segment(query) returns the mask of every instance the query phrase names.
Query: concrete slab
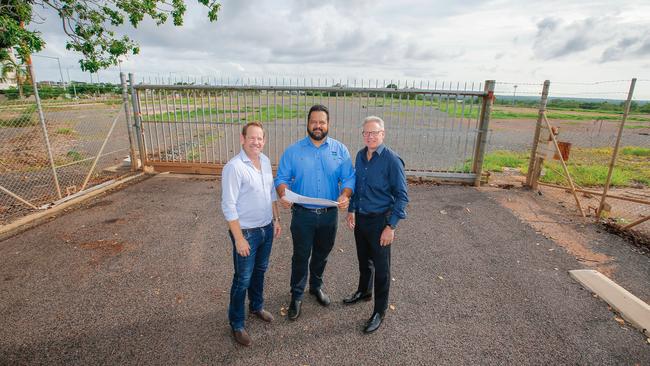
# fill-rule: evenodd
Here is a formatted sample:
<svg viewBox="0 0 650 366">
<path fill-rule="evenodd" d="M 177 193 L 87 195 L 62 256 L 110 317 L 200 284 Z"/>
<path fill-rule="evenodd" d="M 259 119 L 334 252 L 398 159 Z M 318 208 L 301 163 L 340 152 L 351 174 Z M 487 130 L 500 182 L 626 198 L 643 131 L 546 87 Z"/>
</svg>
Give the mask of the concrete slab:
<svg viewBox="0 0 650 366">
<path fill-rule="evenodd" d="M 570 276 L 604 300 L 614 309 L 627 321 L 647 336 L 650 336 L 650 306 L 619 285 L 596 270 L 569 270 Z"/>
</svg>

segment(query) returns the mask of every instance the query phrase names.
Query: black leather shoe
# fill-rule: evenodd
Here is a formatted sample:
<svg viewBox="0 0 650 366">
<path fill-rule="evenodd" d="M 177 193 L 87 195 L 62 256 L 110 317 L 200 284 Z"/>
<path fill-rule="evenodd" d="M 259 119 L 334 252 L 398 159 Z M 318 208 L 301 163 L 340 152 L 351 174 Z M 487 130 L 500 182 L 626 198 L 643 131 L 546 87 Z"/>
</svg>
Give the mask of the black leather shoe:
<svg viewBox="0 0 650 366">
<path fill-rule="evenodd" d="M 365 301 L 370 301 L 372 298 L 372 292 L 367 292 L 365 293 L 360 291 L 356 291 L 354 294 L 347 298 L 344 298 L 343 301 L 344 304 L 353 304 L 358 302 L 362 300 Z"/>
<path fill-rule="evenodd" d="M 318 289 L 311 289 L 310 288 L 309 293 L 315 296 L 320 304 L 323 306 L 328 306 L 331 302 L 329 296 L 320 288 Z"/>
<path fill-rule="evenodd" d="M 366 324 L 364 331 L 364 333 L 371 333 L 377 330 L 380 326 L 382 322 L 384 317 L 384 313 L 373 313 L 373 314 Z"/>
<path fill-rule="evenodd" d="M 288 311 L 288 318 L 291 320 L 296 320 L 299 316 L 300 314 L 302 301 L 300 300 L 293 300 L 292 298 Z"/>
</svg>

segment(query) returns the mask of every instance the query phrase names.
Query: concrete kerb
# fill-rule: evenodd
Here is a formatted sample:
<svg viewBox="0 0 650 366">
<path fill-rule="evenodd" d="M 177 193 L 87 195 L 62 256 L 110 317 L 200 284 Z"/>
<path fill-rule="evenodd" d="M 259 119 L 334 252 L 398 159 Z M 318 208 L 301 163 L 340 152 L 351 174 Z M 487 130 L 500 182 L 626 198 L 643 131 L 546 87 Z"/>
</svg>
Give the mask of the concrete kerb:
<svg viewBox="0 0 650 366">
<path fill-rule="evenodd" d="M 568 272 L 572 278 L 604 300 L 627 321 L 642 332 L 646 337 L 650 337 L 650 306 L 634 295 L 599 272 L 594 270 L 573 270 Z"/>
<path fill-rule="evenodd" d="M 56 214 L 72 206 L 77 205 L 85 201 L 133 180 L 143 177 L 146 174 L 141 172 L 121 179 L 97 189 L 92 190 L 85 194 L 42 211 L 31 214 L 6 225 L 0 226 L 0 241 L 20 233 L 42 223 Z"/>
</svg>

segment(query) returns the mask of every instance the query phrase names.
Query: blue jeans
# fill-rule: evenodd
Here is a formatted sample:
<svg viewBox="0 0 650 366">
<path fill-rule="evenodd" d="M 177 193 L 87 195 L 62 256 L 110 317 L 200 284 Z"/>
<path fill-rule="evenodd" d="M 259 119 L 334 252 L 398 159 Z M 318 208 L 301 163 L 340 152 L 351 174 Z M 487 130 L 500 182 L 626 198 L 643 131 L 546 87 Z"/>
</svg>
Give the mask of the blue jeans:
<svg viewBox="0 0 650 366">
<path fill-rule="evenodd" d="M 264 281 L 264 276 L 267 269 L 272 246 L 273 236 L 273 222 L 263 227 L 250 229 L 242 229 L 243 233 L 250 246 L 250 255 L 246 257 L 240 256 L 236 251 L 234 236 L 229 232 L 233 247 L 233 253 L 234 273 L 230 295 L 230 303 L 228 313 L 229 321 L 233 330 L 236 331 L 244 329 L 245 321 L 245 301 L 247 292 L 249 299 L 249 311 L 254 312 L 262 310 L 264 305 L 263 295 Z"/>
</svg>

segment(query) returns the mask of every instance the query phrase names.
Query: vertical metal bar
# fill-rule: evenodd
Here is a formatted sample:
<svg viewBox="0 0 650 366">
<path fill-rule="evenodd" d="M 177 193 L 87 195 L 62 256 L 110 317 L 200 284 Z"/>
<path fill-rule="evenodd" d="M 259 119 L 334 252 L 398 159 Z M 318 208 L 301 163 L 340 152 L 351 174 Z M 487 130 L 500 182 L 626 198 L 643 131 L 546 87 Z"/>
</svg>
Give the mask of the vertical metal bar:
<svg viewBox="0 0 650 366">
<path fill-rule="evenodd" d="M 541 132 L 542 125 L 547 103 L 550 85 L 550 80 L 545 80 L 543 87 L 538 114 L 531 153 L 529 161 L 528 171 L 526 181 L 526 186 L 532 189 L 537 189 L 537 182 L 543 163 L 543 158 L 538 157 L 537 153 Z"/>
<path fill-rule="evenodd" d="M 180 120 L 181 130 L 179 134 L 179 117 L 176 104 L 176 96 L 181 94 L 178 90 L 172 90 L 172 102 L 173 114 L 175 130 L 175 137 L 177 149 L 177 161 L 182 163 L 182 152 L 186 156 L 187 154 L 186 149 L 186 145 L 183 143 L 181 143 L 181 133 L 184 137 L 184 132 L 182 122 L 182 102 L 178 102 L 181 106 L 181 113 Z"/>
<path fill-rule="evenodd" d="M 149 140 L 153 152 L 154 140 L 155 135 L 156 147 L 158 154 L 158 161 L 160 161 L 161 153 L 160 148 L 160 144 L 158 138 L 158 128 L 156 120 L 151 121 L 148 117 L 145 121 L 149 123 L 153 127 L 148 129 L 149 133 Z M 144 91 L 144 105 L 145 115 L 149 116 L 152 109 L 154 109 L 150 105 L 148 96 L 146 95 L 150 94 L 150 97 L 153 98 L 151 94 L 153 94 L 153 89 L 148 89 Z M 152 137 L 152 130 L 154 130 L 154 134 Z M 153 102 L 150 103 L 153 105 Z"/>
<path fill-rule="evenodd" d="M 602 216 L 602 210 L 605 204 L 606 197 L 611 181 L 612 176 L 618 153 L 620 142 L 622 135 L 625 123 L 629 113 L 631 105 L 632 98 L 634 93 L 635 86 L 637 79 L 633 78 L 631 81 L 626 102 L 625 107 L 624 113 L 620 124 L 617 137 L 609 166 L 608 174 L 603 192 L 597 213 L 597 220 Z"/>
<path fill-rule="evenodd" d="M 53 157 L 52 148 L 50 143 L 45 119 L 42 107 L 42 105 L 37 85 L 35 73 L 33 65 L 29 65 L 28 68 L 32 82 L 33 92 L 38 112 L 39 118 L 47 150 L 50 167 L 52 172 L 56 190 L 57 192 L 57 196 L 60 200 L 62 197 L 61 191 Z"/>
<path fill-rule="evenodd" d="M 131 164 L 131 171 L 135 171 L 137 168 L 137 163 L 135 153 L 135 148 L 133 140 L 133 135 L 131 123 L 131 116 L 128 104 L 128 92 L 126 79 L 126 75 L 122 72 L 120 74 L 120 79 L 122 91 L 122 98 L 125 114 L 125 118 L 129 143 L 129 149 Z"/>
<path fill-rule="evenodd" d="M 193 123 L 195 131 L 196 137 L 196 146 L 198 154 L 198 162 L 200 163 L 202 160 L 202 151 L 201 140 L 202 136 L 199 130 L 199 115 L 197 97 L 198 93 L 200 96 L 201 91 L 194 89 L 192 92 L 192 100 L 194 112 L 194 116 Z"/>
<path fill-rule="evenodd" d="M 201 103 L 201 115 L 202 119 L 201 123 L 203 143 L 204 147 L 205 158 L 205 162 L 207 163 L 209 159 L 208 158 L 208 151 L 209 153 L 208 145 L 208 141 L 207 139 L 209 135 L 206 131 L 207 130 L 206 126 L 205 111 L 205 105 L 204 101 L 206 92 L 204 89 L 200 91 Z M 208 91 L 207 91 L 208 94 L 210 92 Z M 209 94 L 208 97 L 209 99 Z"/>
<path fill-rule="evenodd" d="M 170 152 L 167 146 L 167 140 L 165 130 L 166 125 L 170 125 L 169 124 L 165 119 L 163 115 L 162 103 L 161 101 L 163 90 L 159 90 L 157 94 L 158 94 L 158 104 L 159 110 L 157 115 L 160 115 L 161 132 L 162 134 L 163 143 L 165 154 L 165 160 L 169 162 L 169 156 Z"/>
<path fill-rule="evenodd" d="M 191 153 L 190 157 L 191 162 L 194 163 L 196 154 L 195 152 L 194 133 L 193 129 L 192 108 L 189 102 L 194 98 L 195 100 L 195 91 L 193 90 L 190 92 L 188 89 L 186 102 L 187 114 L 187 121 L 190 138 Z M 189 82 L 189 75 L 188 80 Z M 195 114 L 196 116 L 196 111 Z"/>
<path fill-rule="evenodd" d="M 171 154 L 171 158 L 172 162 L 176 160 L 176 156 L 178 153 L 175 148 L 174 141 L 174 135 L 172 131 L 172 120 L 169 108 L 169 95 L 167 90 L 164 90 L 165 106 L 165 111 L 170 145 Z M 162 107 L 161 112 L 162 114 Z"/>
<path fill-rule="evenodd" d="M 187 122 L 185 116 L 185 104 L 182 99 L 184 98 L 183 93 L 179 90 L 180 99 L 179 101 L 181 128 L 183 139 L 184 153 L 185 151 L 183 162 L 189 162 L 190 157 L 191 153 L 188 149 L 188 145 L 186 129 Z M 184 92 L 186 101 L 189 100 L 189 94 L 187 90 Z M 190 132 L 190 140 L 191 138 L 191 130 Z M 189 121 L 189 116 L 188 119 Z"/>
<path fill-rule="evenodd" d="M 216 125 L 214 120 L 213 122 L 212 113 L 211 94 L 209 90 L 207 94 L 208 114 L 208 126 L 210 130 L 211 141 L 212 149 L 212 163 L 216 163 L 218 161 L 216 160 L 215 145 L 217 144 L 217 140 L 214 135 L 214 132 Z M 215 98 L 216 96 L 216 90 L 215 92 Z"/>
<path fill-rule="evenodd" d="M 494 98 L 495 80 L 487 80 L 485 84 L 485 91 L 487 94 L 484 98 L 482 111 L 481 112 L 481 124 L 479 130 L 479 135 L 477 143 L 476 154 L 474 158 L 474 166 L 473 173 L 476 173 L 474 184 L 476 186 L 480 186 L 483 160 L 486 147 L 488 129 L 489 125 L 491 110 Z"/>
<path fill-rule="evenodd" d="M 132 103 L 135 122 L 135 131 L 136 133 L 135 137 L 137 142 L 139 151 L 141 163 L 141 167 L 144 169 L 147 161 L 146 150 L 143 139 L 144 139 L 144 134 L 142 129 L 140 109 L 139 108 L 139 99 L 138 94 L 134 86 L 134 74 L 129 73 L 129 82 L 131 90 L 131 99 Z"/>
</svg>

